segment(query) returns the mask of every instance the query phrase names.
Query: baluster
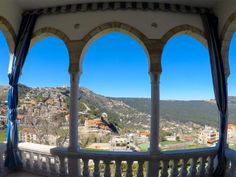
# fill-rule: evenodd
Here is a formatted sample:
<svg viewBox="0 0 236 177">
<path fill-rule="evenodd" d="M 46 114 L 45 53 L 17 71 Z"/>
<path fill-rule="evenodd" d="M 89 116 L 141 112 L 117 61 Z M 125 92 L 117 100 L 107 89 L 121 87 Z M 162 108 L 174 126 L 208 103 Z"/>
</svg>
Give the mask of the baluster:
<svg viewBox="0 0 236 177">
<path fill-rule="evenodd" d="M 186 177 L 188 174 L 187 165 L 188 159 L 182 159 L 182 164 L 180 172 L 180 177 Z"/>
<path fill-rule="evenodd" d="M 192 177 L 196 177 L 197 173 L 197 167 L 196 169 L 197 162 L 197 158 L 192 158 L 190 170 L 190 176 Z"/>
<path fill-rule="evenodd" d="M 59 159 L 60 164 L 59 165 L 59 173 L 61 177 L 66 176 L 67 176 L 66 168 L 65 161 L 65 157 L 64 156 L 60 156 Z"/>
<path fill-rule="evenodd" d="M 45 158 L 46 169 L 45 173 L 49 175 L 51 174 L 50 162 L 50 158 L 51 157 L 47 156 Z"/>
<path fill-rule="evenodd" d="M 205 166 L 206 161 L 206 157 L 201 157 L 200 160 L 200 165 L 198 169 L 198 176 L 200 177 L 204 177 L 206 173 Z"/>
<path fill-rule="evenodd" d="M 122 161 L 118 160 L 116 162 L 116 169 L 115 176 L 117 177 L 121 177 L 122 176 L 121 173 L 121 162 Z"/>
<path fill-rule="evenodd" d="M 206 175 L 208 176 L 212 176 L 212 174 L 214 169 L 213 165 L 214 167 L 214 156 L 210 156 L 208 157 L 207 170 Z"/>
<path fill-rule="evenodd" d="M 230 176 L 230 168 L 231 164 L 229 159 L 227 159 L 226 164 L 226 176 L 225 174 L 226 177 Z"/>
<path fill-rule="evenodd" d="M 26 170 L 26 158 L 27 160 L 26 153 L 23 151 L 21 151 L 21 158 L 24 170 L 25 168 Z"/>
<path fill-rule="evenodd" d="M 132 177 L 132 169 L 133 161 L 127 161 L 127 166 L 126 177 Z"/>
<path fill-rule="evenodd" d="M 100 169 L 99 168 L 100 160 L 94 160 L 94 171 L 93 176 L 96 177 L 100 177 Z"/>
<path fill-rule="evenodd" d="M 4 169 L 3 166 L 4 168 L 3 161 L 3 155 L 4 154 L 0 153 L 0 173 L 1 175 L 4 171 Z"/>
<path fill-rule="evenodd" d="M 138 164 L 138 172 L 137 177 L 144 177 L 143 174 L 143 169 L 144 161 L 139 161 Z"/>
<path fill-rule="evenodd" d="M 33 170 L 36 172 L 40 172 L 39 163 L 39 154 L 34 154 L 33 161 Z"/>
<path fill-rule="evenodd" d="M 29 162 L 30 160 L 29 168 L 30 166 L 29 170 L 33 172 L 34 170 L 34 154 L 35 153 L 31 152 L 29 154 Z"/>
<path fill-rule="evenodd" d="M 230 175 L 230 177 L 235 177 L 236 175 L 236 164 L 231 161 Z"/>
<path fill-rule="evenodd" d="M 47 161 L 47 156 L 46 158 L 43 154 L 41 157 L 41 162 L 42 160 L 41 165 L 42 173 L 47 175 L 48 174 Z"/>
<path fill-rule="evenodd" d="M 83 177 L 89 177 L 89 172 L 88 161 L 90 160 L 86 159 L 83 159 Z"/>
<path fill-rule="evenodd" d="M 177 161 L 176 159 L 172 161 L 172 166 L 171 173 L 171 177 L 177 177 L 178 175 L 178 159 Z"/>
<path fill-rule="evenodd" d="M 25 152 L 25 167 L 27 168 L 25 168 L 28 172 L 30 169 L 30 154 L 27 152 Z"/>
<path fill-rule="evenodd" d="M 110 177 L 111 176 L 110 165 L 110 161 L 109 160 L 105 160 L 104 162 L 105 164 L 105 168 L 104 177 Z"/>
<path fill-rule="evenodd" d="M 162 163 L 161 176 L 162 177 L 168 177 L 168 169 L 169 161 L 167 160 L 163 160 Z"/>
<path fill-rule="evenodd" d="M 49 157 L 50 174 L 52 175 L 56 175 L 57 173 L 56 162 L 56 158 L 54 157 Z"/>
<path fill-rule="evenodd" d="M 42 172 L 42 167 L 43 163 L 42 156 L 43 158 L 42 154 L 39 154 L 38 158 L 39 156 L 38 160 L 39 170 L 38 170 L 41 175 Z"/>
</svg>

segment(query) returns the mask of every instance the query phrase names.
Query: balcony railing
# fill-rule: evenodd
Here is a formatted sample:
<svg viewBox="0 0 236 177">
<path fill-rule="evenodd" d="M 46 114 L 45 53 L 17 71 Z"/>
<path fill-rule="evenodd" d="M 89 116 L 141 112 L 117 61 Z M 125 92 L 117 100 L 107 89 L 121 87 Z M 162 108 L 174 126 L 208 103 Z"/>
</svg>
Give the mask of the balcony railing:
<svg viewBox="0 0 236 177">
<path fill-rule="evenodd" d="M 226 152 L 227 164 L 226 177 L 236 177 L 236 151 L 235 151 L 231 149 L 227 149 Z"/>
<path fill-rule="evenodd" d="M 158 170 L 157 174 L 152 174 L 149 176 L 156 176 L 165 177 L 170 176 L 175 177 L 179 176 L 183 177 L 185 176 L 191 177 L 196 176 L 207 177 L 211 176 L 213 169 L 213 162 L 217 152 L 215 148 L 210 148 L 187 150 L 165 151 L 157 155 L 150 155 L 147 153 L 131 152 L 122 152 L 96 151 L 80 150 L 76 153 L 68 152 L 66 148 L 61 148 L 49 146 L 30 143 L 19 143 L 20 154 L 23 162 L 24 170 L 36 174 L 53 177 L 54 176 L 68 176 L 68 158 L 75 158 L 80 160 L 81 172 L 81 176 L 86 177 L 92 176 L 97 177 L 101 176 L 108 177 L 113 176 L 120 177 L 122 176 L 131 177 L 135 176 L 140 177 L 146 176 L 147 172 L 147 162 L 154 164 Z M 236 174 L 236 158 L 235 156 L 236 152 L 231 150 L 227 150 L 228 168 L 227 173 L 234 177 Z M 0 145 L 0 156 L 0 174 L 3 174 L 4 170 L 3 165 L 5 145 Z"/>
<path fill-rule="evenodd" d="M 5 154 L 4 154 L 6 149 L 6 145 L 4 144 L 0 144 L 0 177 L 1 177 L 5 176 L 6 172 L 6 170 L 4 168 L 4 164 Z"/>
</svg>

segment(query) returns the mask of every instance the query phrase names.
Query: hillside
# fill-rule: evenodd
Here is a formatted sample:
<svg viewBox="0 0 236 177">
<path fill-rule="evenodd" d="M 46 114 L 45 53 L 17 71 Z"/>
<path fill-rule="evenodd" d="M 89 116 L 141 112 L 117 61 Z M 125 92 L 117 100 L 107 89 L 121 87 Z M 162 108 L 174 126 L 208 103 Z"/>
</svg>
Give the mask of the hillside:
<svg viewBox="0 0 236 177">
<path fill-rule="evenodd" d="M 189 121 L 203 125 L 208 124 L 213 126 L 217 126 L 218 122 L 218 112 L 217 107 L 214 101 L 212 100 L 187 101 L 169 100 L 164 100 L 160 101 L 160 114 L 162 119 L 170 120 L 175 121 L 179 121 L 184 122 Z M 140 111 L 150 114 L 151 110 L 151 103 L 150 98 L 112 98 L 117 100 L 122 101 L 128 105 Z M 236 123 L 236 97 L 229 97 L 229 122 L 234 123 Z"/>
<path fill-rule="evenodd" d="M 112 122 L 122 128 L 148 128 L 150 121 L 150 113 L 151 107 L 149 98 L 112 98 L 99 95 L 85 88 L 80 88 L 80 114 L 81 122 L 82 124 L 85 117 L 94 118 L 100 116 L 102 112 L 107 112 Z M 68 115 L 69 97 L 70 93 L 68 87 L 42 88 L 32 88 L 21 85 L 19 87 L 20 96 L 19 113 L 23 115 L 35 115 L 39 116 L 54 115 L 58 114 L 57 110 L 59 105 L 63 115 Z M 167 100 L 160 101 L 160 109 L 161 119 L 164 120 L 178 122 L 194 122 L 203 125 L 207 124 L 213 126 L 217 126 L 218 122 L 218 115 L 216 105 L 214 100 L 203 101 L 189 101 Z M 236 118 L 236 97 L 230 97 L 229 102 L 230 122 L 236 123 L 235 116 Z M 5 103 L 7 98 L 7 87 L 0 86 L 0 102 L 2 111 L 5 115 L 7 107 Z"/>
</svg>

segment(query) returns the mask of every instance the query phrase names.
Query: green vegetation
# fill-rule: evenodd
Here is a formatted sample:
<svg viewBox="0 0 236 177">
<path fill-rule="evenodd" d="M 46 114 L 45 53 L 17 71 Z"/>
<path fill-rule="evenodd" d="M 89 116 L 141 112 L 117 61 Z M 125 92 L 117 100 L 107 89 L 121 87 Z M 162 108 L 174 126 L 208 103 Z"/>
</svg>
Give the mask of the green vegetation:
<svg viewBox="0 0 236 177">
<path fill-rule="evenodd" d="M 148 151 L 149 147 L 149 144 L 141 144 L 137 147 L 139 147 L 141 152 L 145 152 Z"/>
<path fill-rule="evenodd" d="M 206 148 L 207 146 L 206 145 L 194 144 L 195 145 L 190 145 L 186 146 L 186 149 L 191 149 L 202 148 Z"/>
<path fill-rule="evenodd" d="M 163 141 L 159 143 L 162 145 L 166 145 L 175 144 L 179 144 L 184 142 L 181 141 Z"/>
<path fill-rule="evenodd" d="M 6 130 L 0 130 L 0 143 L 3 143 L 6 139 Z"/>
<path fill-rule="evenodd" d="M 166 100 L 162 100 L 160 103 L 160 113 L 162 118 L 169 120 L 173 120 L 183 122 L 190 121 L 204 125 L 208 124 L 212 126 L 218 126 L 218 119 L 219 115 L 218 113 L 216 104 L 212 101 L 206 101 L 202 100 L 196 101 L 182 101 Z M 135 108 L 140 111 L 142 112 L 149 113 L 150 115 L 151 109 L 151 103 L 150 98 L 112 98 L 114 99 L 122 101 L 128 105 Z M 236 116 L 236 97 L 229 97 L 229 122 L 234 123 L 236 123 L 236 119 L 234 119 Z"/>
</svg>

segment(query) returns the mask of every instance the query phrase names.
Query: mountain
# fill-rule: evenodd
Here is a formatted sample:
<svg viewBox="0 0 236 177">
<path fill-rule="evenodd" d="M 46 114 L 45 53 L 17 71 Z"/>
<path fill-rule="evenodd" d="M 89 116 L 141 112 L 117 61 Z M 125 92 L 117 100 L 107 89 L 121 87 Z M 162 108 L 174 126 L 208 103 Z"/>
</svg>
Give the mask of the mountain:
<svg viewBox="0 0 236 177">
<path fill-rule="evenodd" d="M 219 116 L 215 100 L 182 101 L 174 100 L 161 100 L 160 103 L 160 115 L 161 119 L 184 122 L 189 121 L 203 125 L 207 124 L 213 126 L 217 126 L 218 124 L 218 118 Z M 150 98 L 112 98 L 116 100 L 122 101 L 128 105 L 140 111 L 150 114 L 151 110 L 151 102 Z M 228 101 L 229 103 L 229 122 L 234 123 L 236 123 L 236 97 L 230 96 Z"/>
<path fill-rule="evenodd" d="M 104 112 L 108 113 L 111 122 L 117 125 L 121 128 L 133 129 L 134 128 L 148 128 L 150 124 L 150 117 L 151 105 L 150 98 L 115 98 L 107 97 L 97 94 L 86 88 L 80 88 L 79 109 L 80 107 L 80 119 L 82 124 L 85 118 L 93 118 L 98 117 Z M 69 114 L 69 99 L 70 91 L 68 87 L 33 88 L 27 87 L 23 85 L 19 85 L 19 114 L 31 117 L 39 116 L 44 117 L 48 115 L 52 116 L 57 115 L 58 117 L 58 111 L 60 107 L 61 117 Z M 183 122 L 183 123 L 190 122 L 205 125 L 218 126 L 218 114 L 216 105 L 214 100 L 185 101 L 175 100 L 162 100 L 160 103 L 160 113 L 162 121 Z M 229 97 L 229 108 L 230 122 L 236 123 L 236 97 Z M 6 113 L 7 109 L 6 103 L 7 97 L 7 87 L 0 86 L 0 102 L 2 113 Z"/>
<path fill-rule="evenodd" d="M 120 127 L 126 127 L 133 128 L 131 127 L 147 128 L 147 124 L 148 126 L 150 121 L 150 116 L 148 113 L 140 111 L 133 107 L 127 104 L 122 101 L 96 94 L 93 92 L 85 88 L 80 88 L 81 97 L 80 98 L 81 102 L 80 103 L 80 110 L 81 108 L 83 112 L 88 112 L 92 115 L 96 116 L 100 116 L 102 112 L 106 112 L 109 116 L 110 121 L 115 124 L 116 124 Z M 90 110 L 90 112 L 88 109 L 89 106 Z"/>
</svg>

